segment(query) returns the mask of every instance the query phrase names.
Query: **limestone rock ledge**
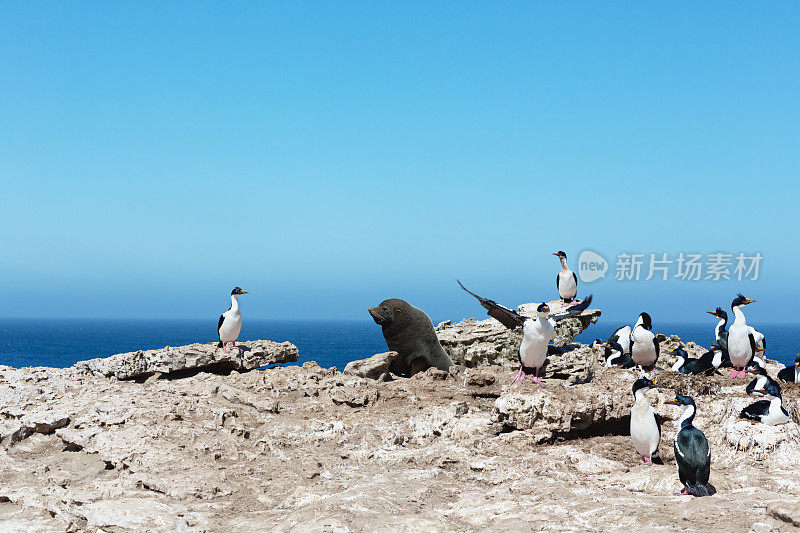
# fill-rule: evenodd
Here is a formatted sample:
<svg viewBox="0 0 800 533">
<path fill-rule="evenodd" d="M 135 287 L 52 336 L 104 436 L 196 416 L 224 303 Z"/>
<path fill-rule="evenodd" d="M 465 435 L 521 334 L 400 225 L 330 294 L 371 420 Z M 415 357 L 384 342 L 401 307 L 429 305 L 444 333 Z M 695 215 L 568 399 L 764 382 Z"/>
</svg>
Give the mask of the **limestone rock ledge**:
<svg viewBox="0 0 800 533">
<path fill-rule="evenodd" d="M 653 378 L 662 389 L 648 392 L 650 402 L 663 417 L 661 452 L 664 465 L 641 466 L 627 434 L 635 371 L 602 367 L 600 346 L 577 346 L 553 355 L 543 388 L 527 380 L 510 384 L 516 370 L 494 364 L 472 369 L 456 365 L 446 372 L 433 368 L 412 377 L 383 381 L 322 368 L 313 362 L 241 373 L 197 372 L 176 380 L 112 380 L 75 368 L 0 368 L 0 531 L 439 531 L 443 532 L 565 530 L 604 531 L 611 529 L 714 532 L 787 531 L 800 524 L 800 483 L 795 466 L 800 460 L 800 385 L 784 385 L 784 401 L 794 421 L 775 428 L 738 419 L 739 409 L 756 399 L 743 395 L 746 381 L 717 376 L 688 377 L 666 370 L 674 358 L 665 351 Z M 695 424 L 708 436 L 712 451 L 711 479 L 718 495 L 697 499 L 681 495 L 671 446 L 681 408 L 664 404 L 674 391 L 692 394 L 699 408 Z M 378 372 L 392 354 L 383 354 L 360 366 L 368 376 Z M 771 375 L 780 366 L 768 360 Z M 665 344 L 681 342 L 672 336 Z"/>
<path fill-rule="evenodd" d="M 237 345 L 243 350 L 232 349 L 227 353 L 215 343 L 202 344 L 198 343 L 183 346 L 123 353 L 104 358 L 98 358 L 75 363 L 74 368 L 109 377 L 113 376 L 121 380 L 144 378 L 156 374 L 168 374 L 201 370 L 234 370 L 245 371 L 277 363 L 297 362 L 298 356 L 298 348 L 289 342 L 279 343 L 267 340 L 243 341 Z"/>
</svg>

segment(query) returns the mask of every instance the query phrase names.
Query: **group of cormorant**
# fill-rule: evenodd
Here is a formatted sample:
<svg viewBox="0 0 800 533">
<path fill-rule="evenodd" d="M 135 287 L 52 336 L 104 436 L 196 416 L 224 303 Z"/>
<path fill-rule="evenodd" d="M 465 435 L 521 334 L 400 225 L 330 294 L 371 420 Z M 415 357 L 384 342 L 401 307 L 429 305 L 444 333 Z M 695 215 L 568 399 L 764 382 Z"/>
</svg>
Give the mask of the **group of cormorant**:
<svg viewBox="0 0 800 533">
<path fill-rule="evenodd" d="M 740 417 L 771 425 L 780 425 L 789 421 L 788 414 L 781 404 L 781 386 L 767 374 L 764 357 L 766 346 L 765 336 L 747 324 L 742 308 L 756 301 L 738 294 L 730 305 L 735 319 L 728 329 L 728 314 L 719 307 L 708 313 L 720 320 L 714 328 L 714 342 L 710 349 L 698 358 L 691 358 L 682 346 L 672 351 L 677 360 L 670 370 L 689 375 L 711 375 L 723 367 L 732 367 L 729 378 L 744 378 L 747 370 L 757 375 L 745 390 L 748 394 L 765 398 L 746 407 L 740 412 Z M 554 328 L 559 321 L 576 315 L 587 308 L 592 299 L 591 295 L 581 302 L 577 298 L 577 276 L 568 268 L 565 253 L 561 251 L 553 254 L 559 258 L 562 267 L 555 280 L 559 295 L 567 308 L 553 315 L 548 304 L 538 305 L 536 317 L 526 317 L 493 301 L 476 295 L 458 282 L 464 290 L 476 297 L 489 314 L 510 329 L 523 326 L 523 337 L 519 351 L 520 370 L 512 383 L 519 381 L 529 373 L 534 373 L 533 382 L 543 386 L 538 373 L 547 356 L 547 346 L 554 334 Z M 703 496 L 713 493 L 713 486 L 708 484 L 710 469 L 710 445 L 702 431 L 692 425 L 697 410 L 694 399 L 677 393 L 669 403 L 685 407 L 674 442 L 675 456 L 680 480 L 684 487 L 682 493 Z M 660 355 L 660 344 L 666 337 L 652 333 L 652 319 L 648 313 L 642 312 L 633 327 L 625 324 L 615 331 L 605 344 L 605 367 L 614 366 L 652 372 Z M 648 402 L 645 393 L 656 386 L 648 377 L 640 377 L 633 385 L 634 404 L 631 410 L 630 436 L 643 464 L 652 464 L 653 458 L 658 458 L 658 447 L 661 436 L 657 413 Z M 800 383 L 800 354 L 794 364 L 778 372 L 778 379 L 787 382 Z"/>
</svg>

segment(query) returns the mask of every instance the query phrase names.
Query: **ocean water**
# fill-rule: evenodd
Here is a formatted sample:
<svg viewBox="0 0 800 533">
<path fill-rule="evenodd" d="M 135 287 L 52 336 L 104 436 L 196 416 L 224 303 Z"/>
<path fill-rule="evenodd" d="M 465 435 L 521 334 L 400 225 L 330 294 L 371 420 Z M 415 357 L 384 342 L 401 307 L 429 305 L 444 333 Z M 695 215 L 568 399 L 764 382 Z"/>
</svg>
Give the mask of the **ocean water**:
<svg viewBox="0 0 800 533">
<path fill-rule="evenodd" d="M 0 364 L 16 367 L 37 366 L 67 367 L 81 360 L 144 349 L 162 348 L 167 345 L 175 346 L 198 342 L 216 342 L 216 321 L 198 320 L 158 320 L 0 319 Z M 299 349 L 299 364 L 309 361 L 316 361 L 323 367 L 336 366 L 340 371 L 349 361 L 367 357 L 387 350 L 379 327 L 371 321 L 301 321 L 249 320 L 245 319 L 240 340 L 264 339 L 293 342 Z M 800 349 L 800 325 L 760 324 L 755 326 L 766 335 L 769 357 L 790 365 Z M 654 324 L 655 333 L 677 334 L 685 341 L 692 341 L 705 346 L 709 345 L 713 337 L 713 321 L 695 324 Z M 576 339 L 587 344 L 596 338 L 607 339 L 619 324 L 609 322 L 605 324 L 601 321 L 589 328 Z"/>
</svg>

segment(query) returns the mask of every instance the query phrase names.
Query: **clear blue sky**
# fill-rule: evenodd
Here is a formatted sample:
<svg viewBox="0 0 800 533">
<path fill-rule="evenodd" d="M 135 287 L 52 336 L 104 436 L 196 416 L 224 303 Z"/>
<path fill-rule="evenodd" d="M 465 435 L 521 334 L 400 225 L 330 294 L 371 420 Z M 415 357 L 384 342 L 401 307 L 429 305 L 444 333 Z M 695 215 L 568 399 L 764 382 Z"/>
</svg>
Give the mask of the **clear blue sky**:
<svg viewBox="0 0 800 533">
<path fill-rule="evenodd" d="M 761 302 L 749 308 L 754 321 L 795 321 L 798 298 L 798 204 L 800 157 L 800 5 L 795 2 L 744 3 L 452 3 L 442 2 L 98 3 L 4 2 L 0 8 L 0 177 L 2 181 L 0 317 L 217 317 L 235 284 L 252 292 L 241 300 L 246 318 L 367 318 L 366 308 L 388 297 L 406 298 L 438 320 L 480 315 L 484 311 L 455 285 L 456 276 L 477 292 L 510 305 L 553 298 L 557 261 L 550 253 L 563 248 L 573 263 L 580 249 L 593 248 L 611 259 L 619 252 L 762 252 L 764 259 L 759 282 L 619 282 L 609 279 L 579 289 L 592 292 L 609 320 L 623 320 L 647 309 L 657 321 L 710 320 L 702 311 L 727 305 L 738 290 Z"/>
</svg>

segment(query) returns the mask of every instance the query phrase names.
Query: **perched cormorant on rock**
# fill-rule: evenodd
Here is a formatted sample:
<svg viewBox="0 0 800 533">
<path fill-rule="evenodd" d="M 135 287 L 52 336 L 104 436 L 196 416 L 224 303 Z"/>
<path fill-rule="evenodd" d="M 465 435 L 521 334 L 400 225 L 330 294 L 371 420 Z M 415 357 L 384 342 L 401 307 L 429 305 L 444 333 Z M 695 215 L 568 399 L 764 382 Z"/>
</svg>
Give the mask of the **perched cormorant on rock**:
<svg viewBox="0 0 800 533">
<path fill-rule="evenodd" d="M 658 446 L 660 442 L 661 434 L 660 423 L 657 414 L 648 401 L 645 395 L 647 391 L 657 387 L 654 382 L 646 378 L 640 378 L 635 381 L 632 388 L 635 401 L 631 409 L 630 428 L 631 439 L 638 454 L 642 457 L 641 464 L 652 465 L 654 457 L 659 458 Z"/>
<path fill-rule="evenodd" d="M 242 317 L 239 307 L 238 299 L 240 295 L 248 293 L 237 286 L 231 291 L 231 307 L 220 316 L 218 324 L 219 346 L 227 353 L 231 351 L 227 343 L 232 342 L 234 348 L 238 348 L 241 352 L 241 348 L 236 347 L 236 343 L 241 329 Z"/>
<path fill-rule="evenodd" d="M 715 339 L 714 344 L 722 349 L 724 353 L 727 353 L 727 341 L 728 331 L 726 330 L 728 318 L 727 313 L 718 306 L 714 311 L 708 311 L 707 313 L 720 319 L 714 329 L 714 337 Z"/>
<path fill-rule="evenodd" d="M 618 343 L 623 350 L 623 354 L 630 354 L 632 329 L 629 325 L 619 326 L 608 339 L 608 343 Z"/>
<path fill-rule="evenodd" d="M 556 278 L 556 284 L 559 295 L 565 304 L 570 303 L 576 298 L 577 292 L 577 277 L 575 273 L 569 269 L 566 262 L 567 256 L 562 250 L 552 254 L 559 258 L 561 265 L 561 269 Z"/>
<path fill-rule="evenodd" d="M 779 385 L 775 381 L 768 383 L 763 389 L 753 392 L 759 392 L 767 399 L 758 401 L 744 408 L 740 413 L 740 417 L 770 425 L 779 425 L 787 423 L 790 419 L 787 412 L 782 406 L 781 389 Z"/>
<path fill-rule="evenodd" d="M 756 377 L 746 386 L 746 392 L 748 395 L 759 396 L 764 396 L 764 391 L 768 383 L 773 383 L 778 385 L 776 381 L 769 376 L 765 367 L 761 366 L 756 363 L 756 359 L 754 359 L 746 370 L 750 373 L 755 374 Z"/>
<path fill-rule="evenodd" d="M 533 318 L 526 317 L 491 300 L 483 298 L 468 290 L 457 280 L 461 288 L 476 298 L 487 311 L 489 315 L 496 319 L 509 329 L 513 329 L 521 326 L 523 330 L 523 337 L 519 350 L 520 369 L 512 384 L 524 379 L 527 373 L 532 371 L 536 374 L 530 381 L 542 385 L 541 381 L 538 377 L 538 372 L 547 357 L 547 346 L 553 336 L 556 324 L 560 321 L 578 314 L 587 308 L 592 302 L 592 294 L 579 304 L 570 307 L 565 311 L 559 314 L 550 314 L 550 307 L 545 303 L 540 304 L 537 309 L 537 317 Z"/>
<path fill-rule="evenodd" d="M 800 383 L 800 354 L 798 354 L 793 365 L 786 366 L 785 368 L 779 371 L 777 375 L 779 380 L 784 382 L 795 383 Z"/>
<path fill-rule="evenodd" d="M 631 357 L 634 364 L 638 367 L 642 368 L 649 367 L 650 371 L 654 369 L 659 356 L 660 350 L 659 341 L 652 332 L 652 324 L 650 315 L 646 312 L 642 312 L 639 317 L 631 335 L 632 342 L 631 347 Z"/>
<path fill-rule="evenodd" d="M 692 425 L 696 412 L 696 405 L 691 397 L 677 394 L 675 398 L 667 403 L 684 406 L 684 411 L 679 420 L 680 429 L 676 434 L 674 440 L 674 449 L 679 478 L 684 487 L 681 494 L 690 494 L 696 496 L 706 496 L 715 493 L 714 488 L 709 484 L 711 455 L 709 442 L 703 432 Z"/>
<path fill-rule="evenodd" d="M 605 344 L 605 356 L 606 360 L 605 365 L 608 368 L 615 366 L 623 368 L 631 368 L 634 366 L 629 353 L 624 353 L 623 347 L 617 342 L 610 341 Z"/>
<path fill-rule="evenodd" d="M 676 361 L 670 369 L 675 372 L 679 372 L 682 367 L 689 361 L 694 361 L 688 354 L 683 347 L 679 346 L 671 351 L 670 353 L 676 357 Z"/>
<path fill-rule="evenodd" d="M 722 350 L 718 347 L 714 346 L 698 358 L 690 358 L 685 350 L 680 346 L 671 352 L 679 359 L 671 369 L 682 374 L 693 375 L 698 375 L 702 374 L 709 375 L 713 374 L 722 364 L 723 358 Z"/>
<path fill-rule="evenodd" d="M 739 294 L 732 302 L 731 306 L 735 317 L 734 322 L 730 327 L 727 338 L 727 344 L 729 356 L 734 369 L 729 375 L 729 378 L 741 378 L 745 377 L 745 368 L 748 366 L 758 350 L 757 345 L 756 333 L 763 339 L 762 335 L 746 324 L 746 320 L 742 310 L 744 306 L 757 302 L 756 301 Z"/>
</svg>

